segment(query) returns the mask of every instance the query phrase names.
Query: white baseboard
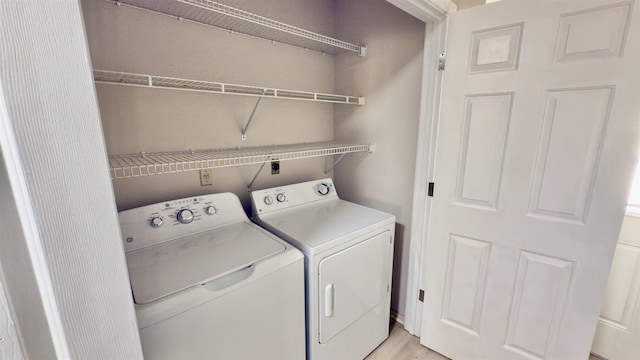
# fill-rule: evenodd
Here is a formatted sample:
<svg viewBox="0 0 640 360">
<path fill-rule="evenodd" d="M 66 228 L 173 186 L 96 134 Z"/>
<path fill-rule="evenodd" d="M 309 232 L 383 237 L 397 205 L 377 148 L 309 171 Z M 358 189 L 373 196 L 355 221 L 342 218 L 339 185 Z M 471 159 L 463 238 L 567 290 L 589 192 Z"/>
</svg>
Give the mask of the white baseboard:
<svg viewBox="0 0 640 360">
<path fill-rule="evenodd" d="M 392 310 L 391 313 L 391 318 L 395 320 L 397 322 L 403 325 L 404 325 L 404 315 L 398 313 Z"/>
</svg>

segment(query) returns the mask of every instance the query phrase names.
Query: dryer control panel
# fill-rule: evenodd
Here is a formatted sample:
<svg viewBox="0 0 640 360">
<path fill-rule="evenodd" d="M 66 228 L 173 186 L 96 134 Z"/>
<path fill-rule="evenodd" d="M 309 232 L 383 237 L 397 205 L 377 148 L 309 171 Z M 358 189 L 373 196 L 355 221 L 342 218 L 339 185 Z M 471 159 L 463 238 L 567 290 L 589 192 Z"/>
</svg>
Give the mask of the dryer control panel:
<svg viewBox="0 0 640 360">
<path fill-rule="evenodd" d="M 262 214 L 274 211 L 282 210 L 327 199 L 336 199 L 338 196 L 331 178 L 317 180 L 267 189 L 253 191 L 251 194 L 253 215 Z"/>
</svg>

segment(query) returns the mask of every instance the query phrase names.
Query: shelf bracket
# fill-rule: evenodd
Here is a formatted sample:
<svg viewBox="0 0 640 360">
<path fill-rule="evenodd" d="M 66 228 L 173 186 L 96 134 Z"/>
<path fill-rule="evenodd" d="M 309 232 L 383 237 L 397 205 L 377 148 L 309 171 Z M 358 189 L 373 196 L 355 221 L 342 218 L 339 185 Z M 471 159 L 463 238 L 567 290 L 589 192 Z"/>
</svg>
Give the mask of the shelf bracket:
<svg viewBox="0 0 640 360">
<path fill-rule="evenodd" d="M 247 186 L 247 192 L 251 192 L 252 185 L 253 185 L 256 180 L 258 176 L 265 166 L 270 160 L 272 156 L 272 154 L 269 154 L 269 155 L 264 161 L 258 170 L 255 175 Z"/>
<path fill-rule="evenodd" d="M 337 158 L 339 159 L 335 160 L 331 166 L 324 170 L 324 173 L 325 175 L 333 169 L 344 157 L 347 153 L 343 153 Z M 368 146 L 368 151 L 367 151 L 369 154 L 374 152 L 375 150 L 375 145 L 374 143 L 370 143 Z"/>
<path fill-rule="evenodd" d="M 266 87 L 265 89 L 262 90 L 262 93 L 258 99 L 245 126 L 242 131 L 241 137 L 242 141 L 245 141 L 247 137 L 246 134 L 247 130 L 249 127 L 254 117 L 255 113 L 267 91 Z"/>
<path fill-rule="evenodd" d="M 329 172 L 343 159 L 346 154 L 347 153 L 342 153 L 338 158 L 330 167 L 324 170 L 324 174 L 326 175 Z"/>
</svg>

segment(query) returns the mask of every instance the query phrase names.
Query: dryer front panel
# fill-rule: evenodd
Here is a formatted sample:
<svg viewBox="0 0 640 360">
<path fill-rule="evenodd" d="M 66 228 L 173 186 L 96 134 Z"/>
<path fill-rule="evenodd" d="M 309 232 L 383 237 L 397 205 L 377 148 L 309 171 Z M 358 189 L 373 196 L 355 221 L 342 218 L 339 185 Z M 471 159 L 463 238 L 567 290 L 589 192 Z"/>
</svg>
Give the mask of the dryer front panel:
<svg viewBox="0 0 640 360">
<path fill-rule="evenodd" d="M 318 271 L 319 281 L 318 298 L 319 334 L 319 343 L 327 343 L 335 336 L 386 299 L 390 290 L 390 259 L 392 255 L 392 247 L 390 230 L 381 233 L 325 258 L 320 261 Z"/>
</svg>

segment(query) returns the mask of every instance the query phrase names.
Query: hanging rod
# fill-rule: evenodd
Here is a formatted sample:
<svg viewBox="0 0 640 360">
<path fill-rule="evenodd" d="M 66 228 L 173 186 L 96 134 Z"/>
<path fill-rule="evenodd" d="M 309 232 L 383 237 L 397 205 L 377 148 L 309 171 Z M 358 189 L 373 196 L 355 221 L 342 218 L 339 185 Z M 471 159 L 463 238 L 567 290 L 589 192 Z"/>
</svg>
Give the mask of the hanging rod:
<svg viewBox="0 0 640 360">
<path fill-rule="evenodd" d="M 294 46 L 329 54 L 333 54 L 338 50 L 347 50 L 358 54 L 362 56 L 366 56 L 366 47 L 357 45 L 307 30 L 223 4 L 208 0 L 174 0 L 170 1 L 148 0 L 110 0 L 119 5 L 125 5 L 199 23 L 206 25 Z"/>
<path fill-rule="evenodd" d="M 359 152 L 374 152 L 375 144 L 351 144 L 328 142 L 315 143 L 256 147 L 221 149 L 197 150 L 170 152 L 150 153 L 141 152 L 137 154 L 121 155 L 109 155 L 110 172 L 113 179 L 117 179 L 193 171 L 197 170 L 258 164 L 263 164 L 272 157 L 282 161 Z"/>
<path fill-rule="evenodd" d="M 168 89 L 193 91 L 226 94 L 278 98 L 294 100 L 300 100 L 357 105 L 363 105 L 365 101 L 364 97 L 319 93 L 306 92 L 293 90 L 266 88 L 253 86 L 185 79 L 152 75 L 111 71 L 94 69 L 94 82 L 99 83 L 133 86 Z"/>
</svg>

